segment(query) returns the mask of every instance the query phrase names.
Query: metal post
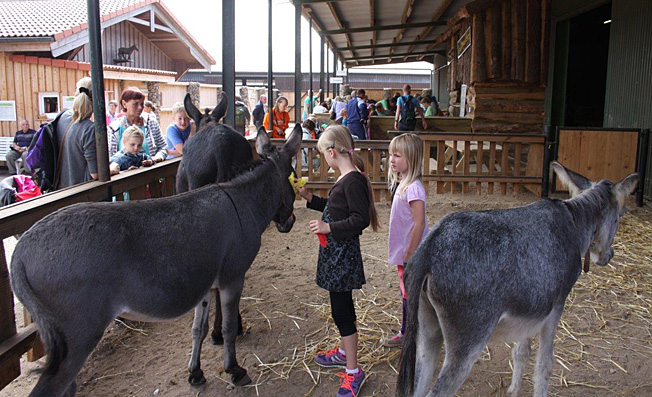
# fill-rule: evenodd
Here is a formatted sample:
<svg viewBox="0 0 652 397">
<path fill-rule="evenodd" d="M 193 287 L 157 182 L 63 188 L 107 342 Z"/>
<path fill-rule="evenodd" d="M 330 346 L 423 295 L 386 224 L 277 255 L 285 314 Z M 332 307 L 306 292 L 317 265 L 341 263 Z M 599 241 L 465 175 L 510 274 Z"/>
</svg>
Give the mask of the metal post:
<svg viewBox="0 0 652 397">
<path fill-rule="evenodd" d="M 542 187 L 541 198 L 547 198 L 549 193 L 550 167 L 552 148 L 554 141 L 554 129 L 549 125 L 544 125 L 543 132 L 546 136 L 544 146 L 543 173 Z"/>
<path fill-rule="evenodd" d="M 102 55 L 101 32 L 101 27 L 99 7 L 99 1 L 95 0 L 87 0 L 87 6 L 91 70 L 93 106 L 95 134 L 96 156 L 99 181 L 105 182 L 110 180 L 109 163 L 106 121 L 105 115 L 104 84 Z"/>
<path fill-rule="evenodd" d="M 646 179 L 647 164 L 648 160 L 649 141 L 650 129 L 642 129 L 639 134 L 639 152 L 637 168 L 639 179 L 636 196 L 636 205 L 639 207 L 643 206 L 644 200 L 645 185 Z"/>
<path fill-rule="evenodd" d="M 301 123 L 301 102 L 302 82 L 301 59 L 301 3 L 295 3 L 295 87 L 294 91 L 295 95 L 295 123 Z"/>
<path fill-rule="evenodd" d="M 333 74 L 337 74 L 336 72 L 338 69 L 337 70 L 338 56 L 337 54 L 334 50 L 333 65 Z M 334 96 L 338 96 L 339 95 L 339 91 L 337 88 L 337 84 L 333 84 L 333 94 Z"/>
<path fill-rule="evenodd" d="M 309 78 L 308 99 L 309 103 L 306 109 L 306 114 L 312 114 L 313 108 L 313 67 L 312 69 L 313 61 L 313 57 L 312 34 L 312 20 L 310 17 L 309 22 Z"/>
<path fill-rule="evenodd" d="M 222 10 L 223 46 L 222 60 L 223 90 L 229 102 L 234 104 L 235 92 L 235 0 L 222 0 Z M 235 106 L 228 106 L 224 120 L 224 123 L 231 126 L 235 126 Z"/>
<path fill-rule="evenodd" d="M 324 83 L 324 76 L 325 78 L 324 69 L 324 48 L 325 40 L 323 35 L 320 35 L 320 68 L 319 85 L 319 89 L 323 90 L 321 91 L 319 100 L 320 104 L 324 101 L 324 89 L 323 91 Z"/>
<path fill-rule="evenodd" d="M 273 132 L 273 107 L 274 103 L 273 86 L 273 75 L 272 52 L 272 47 L 273 43 L 272 38 L 272 0 L 269 0 L 268 5 L 268 78 L 268 101 L 267 99 L 269 116 L 268 117 L 269 121 L 268 130 Z"/>
<path fill-rule="evenodd" d="M 326 87 L 326 96 L 330 98 L 330 88 L 329 63 L 329 49 L 327 45 L 326 48 L 326 63 L 325 61 L 326 69 L 326 75 L 325 79 Z"/>
</svg>

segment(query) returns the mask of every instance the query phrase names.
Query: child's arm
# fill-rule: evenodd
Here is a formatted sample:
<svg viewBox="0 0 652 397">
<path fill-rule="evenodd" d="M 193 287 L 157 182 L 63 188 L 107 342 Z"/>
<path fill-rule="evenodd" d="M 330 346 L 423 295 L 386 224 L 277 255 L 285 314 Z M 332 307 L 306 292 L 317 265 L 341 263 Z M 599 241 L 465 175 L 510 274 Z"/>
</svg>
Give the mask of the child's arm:
<svg viewBox="0 0 652 397">
<path fill-rule="evenodd" d="M 407 263 L 420 244 L 423 234 L 425 226 L 425 202 L 417 199 L 410 202 L 410 206 L 414 223 L 410 237 L 408 246 L 404 257 L 403 262 Z"/>
<path fill-rule="evenodd" d="M 120 172 L 120 168 L 119 164 L 115 162 L 111 162 L 109 166 L 110 174 L 110 175 L 114 175 L 119 173 Z"/>
<path fill-rule="evenodd" d="M 308 208 L 323 212 L 327 203 L 327 199 L 314 195 L 307 190 L 304 186 L 300 186 L 302 187 L 297 186 L 297 190 L 300 196 L 307 200 L 307 208 Z"/>
</svg>

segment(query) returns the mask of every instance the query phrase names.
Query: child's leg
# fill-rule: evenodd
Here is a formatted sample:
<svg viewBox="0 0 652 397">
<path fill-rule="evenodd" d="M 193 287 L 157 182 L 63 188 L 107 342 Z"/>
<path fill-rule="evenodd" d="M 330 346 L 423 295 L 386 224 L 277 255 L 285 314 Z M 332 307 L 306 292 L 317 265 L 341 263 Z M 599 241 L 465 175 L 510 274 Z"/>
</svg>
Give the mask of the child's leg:
<svg viewBox="0 0 652 397">
<path fill-rule="evenodd" d="M 332 313 L 334 321 L 340 332 L 341 338 L 341 348 L 345 351 L 347 363 L 347 369 L 353 370 L 357 368 L 357 329 L 355 325 L 356 317 L 352 297 L 352 291 L 344 292 L 330 292 Z"/>
<path fill-rule="evenodd" d="M 400 288 L 402 296 L 402 311 L 401 334 L 405 334 L 406 320 L 406 302 L 407 304 L 406 297 L 406 293 L 404 283 L 404 265 L 397 265 L 397 269 L 399 277 L 400 283 Z"/>
</svg>

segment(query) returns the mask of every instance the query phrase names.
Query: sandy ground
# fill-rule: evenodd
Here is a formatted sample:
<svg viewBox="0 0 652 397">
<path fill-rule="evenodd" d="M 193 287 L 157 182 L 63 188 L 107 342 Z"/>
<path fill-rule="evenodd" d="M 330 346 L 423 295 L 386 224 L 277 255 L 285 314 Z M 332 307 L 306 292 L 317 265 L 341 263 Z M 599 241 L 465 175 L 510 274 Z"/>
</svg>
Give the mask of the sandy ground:
<svg viewBox="0 0 652 397">
<path fill-rule="evenodd" d="M 296 202 L 297 223 L 289 234 L 280 234 L 272 226 L 263 234 L 263 247 L 248 273 L 241 308 L 247 333 L 238 339 L 237 351 L 240 364 L 247 369 L 255 384 L 242 388 L 234 388 L 228 384 L 229 375 L 223 372 L 223 351 L 206 340 L 202 353 L 202 364 L 208 383 L 198 388 L 187 384 L 187 364 L 190 357 L 192 312 L 174 321 L 159 323 L 113 323 L 77 377 L 79 396 L 267 396 L 302 395 L 327 396 L 336 394 L 339 379 L 335 370 L 324 370 L 311 362 L 314 352 L 334 346 L 338 334 L 329 316 L 328 295 L 314 284 L 318 240 L 308 232 L 307 223 L 320 215 Z M 597 395 L 652 395 L 652 332 L 652 301 L 648 269 L 645 280 L 631 264 L 630 251 L 638 249 L 635 242 L 616 244 L 616 255 L 611 265 L 581 276 L 567 303 L 567 308 L 557 333 L 554 370 L 549 391 L 551 395 L 574 396 Z M 395 269 L 386 263 L 387 227 L 390 207 L 388 203 L 379 203 L 378 208 L 383 226 L 382 232 L 365 231 L 361 239 L 367 282 L 363 290 L 355 292 L 361 342 L 360 361 L 369 378 L 362 391 L 362 396 L 390 396 L 394 394 L 400 350 L 383 348 L 378 340 L 398 329 L 400 318 L 400 295 Z M 478 360 L 458 395 L 465 396 L 504 395 L 511 378 L 509 347 L 505 344 L 490 344 Z M 431 194 L 427 208 L 430 225 L 450 212 L 511 207 L 537 201 L 536 197 L 526 194 L 519 197 L 443 195 Z M 44 360 L 22 364 L 24 374 L 0 392 L 0 396 L 26 396 L 39 378 L 34 370 L 43 366 Z M 621 241 L 645 234 L 649 243 L 651 211 L 643 207 L 624 218 L 624 223 L 630 223 L 629 231 L 618 236 Z M 532 358 L 526 372 L 523 395 L 532 395 Z"/>
</svg>

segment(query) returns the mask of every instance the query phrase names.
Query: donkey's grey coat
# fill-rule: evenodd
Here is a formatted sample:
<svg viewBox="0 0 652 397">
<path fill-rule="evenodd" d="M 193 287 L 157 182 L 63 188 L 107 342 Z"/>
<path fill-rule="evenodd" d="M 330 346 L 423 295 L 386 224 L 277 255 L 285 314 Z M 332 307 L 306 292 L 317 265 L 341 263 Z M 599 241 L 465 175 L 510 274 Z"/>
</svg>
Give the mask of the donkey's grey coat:
<svg viewBox="0 0 652 397">
<path fill-rule="evenodd" d="M 500 341 L 518 341 L 513 351 L 514 372 L 509 392 L 518 395 L 523 371 L 529 356 L 531 337 L 540 334 L 540 344 L 535 373 L 535 396 L 545 396 L 553 362 L 553 344 L 556 327 L 562 314 L 566 297 L 582 271 L 581 259 L 589 249 L 597 265 L 606 265 L 613 255 L 612 243 L 623 208 L 624 197 L 636 186 L 637 177 L 634 173 L 617 185 L 607 181 L 594 183 L 554 162 L 553 167 L 562 180 L 571 185 L 571 191 L 583 192 L 570 200 L 545 200 L 526 206 L 507 210 L 454 213 L 445 217 L 431 230 L 406 267 L 406 285 L 408 292 L 408 321 L 397 388 L 397 396 L 424 396 L 428 391 L 441 345 L 445 341 L 445 359 L 437 380 L 427 396 L 451 396 L 459 389 L 471 370 L 473 364 L 490 339 Z"/>
<path fill-rule="evenodd" d="M 34 318 L 46 348 L 49 363 L 30 396 L 73 396 L 76 391 L 75 378 L 88 356 L 102 337 L 104 329 L 118 316 L 145 321 L 170 319 L 183 315 L 209 294 L 214 283 L 219 287 L 224 315 L 225 357 L 224 367 L 237 385 L 247 380 L 246 371 L 237 364 L 235 350 L 238 306 L 245 274 L 261 246 L 261 235 L 273 218 L 281 232 L 289 232 L 294 221 L 292 210 L 295 196 L 287 178 L 291 172 L 291 161 L 301 145 L 301 131 L 291 136 L 283 148 L 277 152 L 270 144 L 267 135 L 261 134 L 257 141 L 257 150 L 268 159 L 229 183 L 208 186 L 180 195 L 158 199 L 112 203 L 86 203 L 69 206 L 44 218 L 27 231 L 18 242 L 12 258 L 11 283 L 15 294 Z"/>
</svg>

